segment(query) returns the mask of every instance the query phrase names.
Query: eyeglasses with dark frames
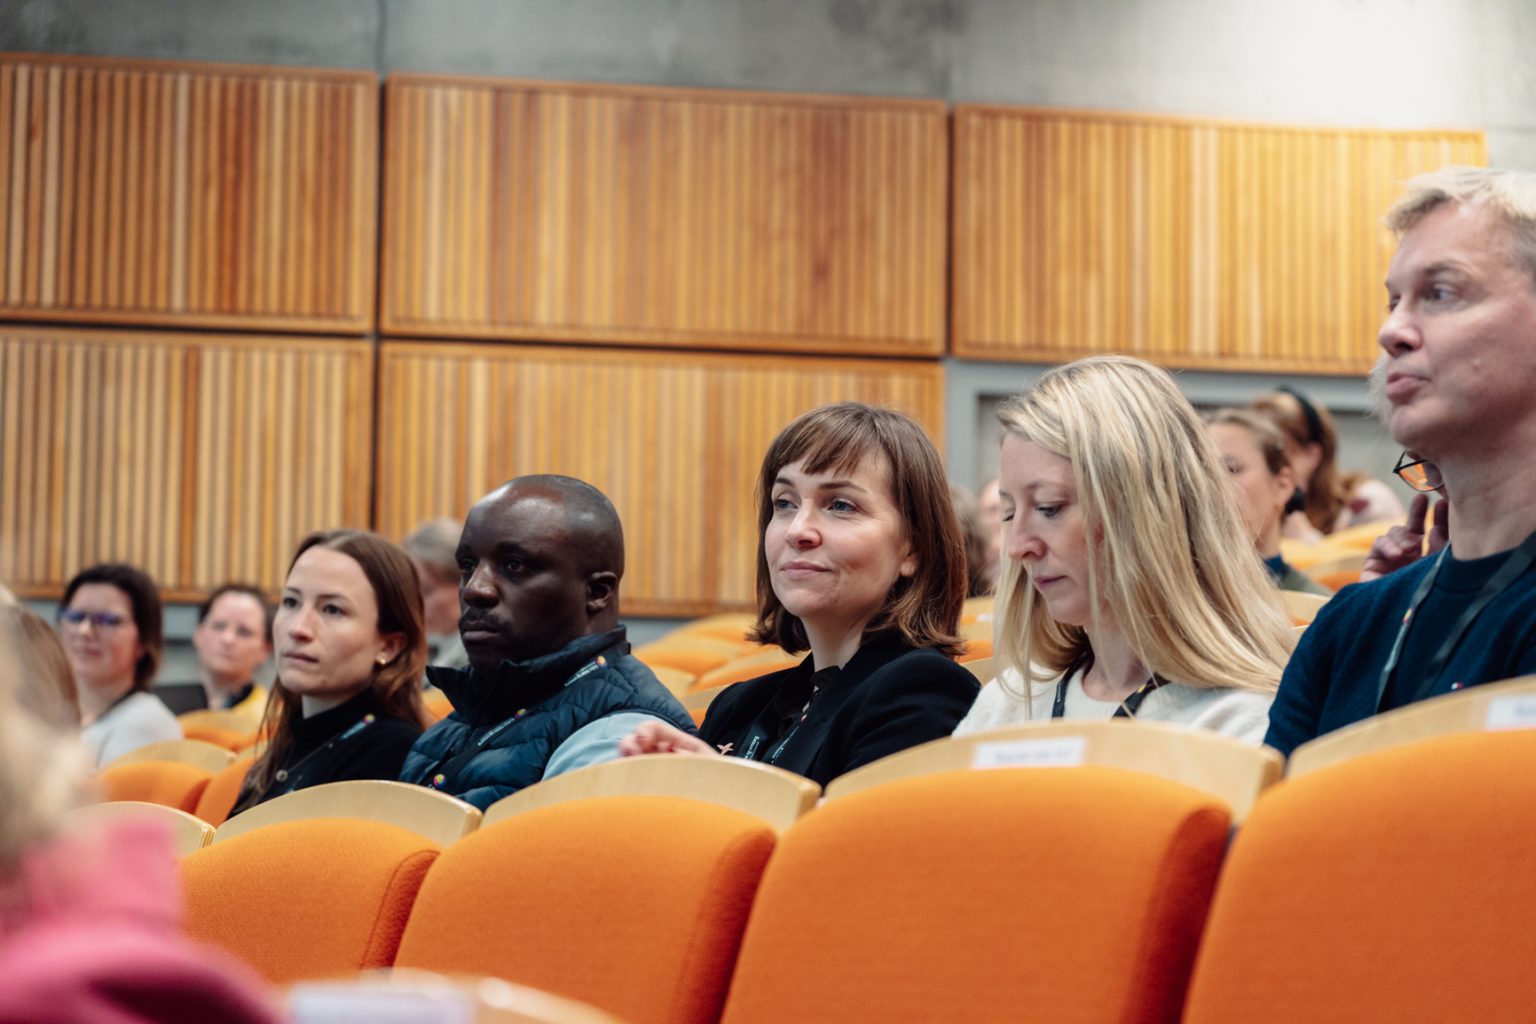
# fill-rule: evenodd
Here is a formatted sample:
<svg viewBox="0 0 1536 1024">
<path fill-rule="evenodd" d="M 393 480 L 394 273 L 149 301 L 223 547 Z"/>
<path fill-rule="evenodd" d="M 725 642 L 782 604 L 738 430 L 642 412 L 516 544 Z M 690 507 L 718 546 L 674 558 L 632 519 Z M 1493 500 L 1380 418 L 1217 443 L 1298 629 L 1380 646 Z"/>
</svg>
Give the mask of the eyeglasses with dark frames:
<svg viewBox="0 0 1536 1024">
<path fill-rule="evenodd" d="M 1394 473 L 1414 491 L 1424 493 L 1436 492 L 1443 488 L 1444 482 L 1438 469 L 1434 464 L 1408 451 L 1404 451 L 1393 469 Z"/>
<path fill-rule="evenodd" d="M 59 612 L 58 617 L 59 622 L 80 630 L 88 623 L 100 632 L 108 632 L 118 629 L 126 623 L 126 618 L 115 613 L 101 612 L 92 612 L 74 609 L 64 609 Z"/>
</svg>

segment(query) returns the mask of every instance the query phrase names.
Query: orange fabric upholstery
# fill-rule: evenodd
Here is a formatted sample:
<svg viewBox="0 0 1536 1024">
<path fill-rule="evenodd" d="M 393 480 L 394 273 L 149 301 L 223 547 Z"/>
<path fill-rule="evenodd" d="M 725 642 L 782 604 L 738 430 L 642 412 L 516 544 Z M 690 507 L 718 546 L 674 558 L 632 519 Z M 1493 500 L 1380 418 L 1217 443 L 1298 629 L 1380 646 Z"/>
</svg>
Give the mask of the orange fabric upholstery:
<svg viewBox="0 0 1536 1024">
<path fill-rule="evenodd" d="M 645 664 L 654 667 L 661 666 L 675 668 L 700 676 L 724 664 L 733 657 L 733 653 L 719 650 L 712 646 L 696 646 L 677 644 L 635 650 L 635 656 Z"/>
<path fill-rule="evenodd" d="M 695 691 L 712 689 L 779 671 L 798 665 L 806 655 L 791 655 L 779 648 L 773 647 L 729 661 L 697 678 L 690 689 Z"/>
<path fill-rule="evenodd" d="M 438 691 L 424 701 L 424 709 L 427 714 L 431 715 L 434 721 L 439 721 L 447 717 L 453 710 L 452 704 L 444 694 Z"/>
<path fill-rule="evenodd" d="M 211 777 L 192 811 L 198 818 L 214 826 L 221 825 L 228 817 L 236 801 L 247 774 L 254 760 L 250 755 L 238 759 Z"/>
<path fill-rule="evenodd" d="M 994 657 L 993 642 L 989 639 L 979 638 L 966 639 L 964 649 L 957 661 L 964 663 Z"/>
<path fill-rule="evenodd" d="M 1174 782 L 1111 768 L 1086 767 L 950 772 L 895 781 L 824 804 L 787 830 L 765 874 L 743 944 L 724 1016 L 725 1024 L 898 1020 L 1175 1021 L 1228 832 L 1229 814 L 1219 802 Z"/>
<path fill-rule="evenodd" d="M 422 879 L 441 847 L 406 829 L 377 822 L 334 818 L 318 818 L 273 825 L 220 841 L 183 859 L 182 872 L 187 903 L 186 928 L 190 935 L 233 952 L 277 985 L 390 965 Z"/>
<path fill-rule="evenodd" d="M 97 778 L 105 801 L 138 801 L 159 804 L 192 813 L 212 775 L 209 771 L 192 765 L 165 761 L 146 761 L 111 766 L 101 771 Z"/>
<path fill-rule="evenodd" d="M 1487 1021 L 1527 1015 L 1536 998 L 1536 974 L 1531 971 L 1532 938 L 1536 931 L 1536 817 L 1536 730 L 1446 736 L 1370 754 L 1283 782 L 1261 797 L 1231 849 L 1191 984 L 1187 1021 L 1200 1022 L 1262 1019 L 1268 1022 L 1391 1020 Z"/>
<path fill-rule="evenodd" d="M 183 726 L 184 738 L 200 740 L 211 743 L 229 750 L 238 752 L 248 748 L 255 741 L 255 729 L 248 733 L 212 726 L 191 724 Z"/>
<path fill-rule="evenodd" d="M 717 1020 L 754 891 L 775 840 L 773 830 L 759 818 L 718 806 L 670 796 L 595 797 L 530 811 L 475 832 L 447 849 L 426 878 L 400 946 L 396 965 L 444 972 L 489 974 L 587 1002 L 635 1024 L 703 1024 Z"/>
</svg>

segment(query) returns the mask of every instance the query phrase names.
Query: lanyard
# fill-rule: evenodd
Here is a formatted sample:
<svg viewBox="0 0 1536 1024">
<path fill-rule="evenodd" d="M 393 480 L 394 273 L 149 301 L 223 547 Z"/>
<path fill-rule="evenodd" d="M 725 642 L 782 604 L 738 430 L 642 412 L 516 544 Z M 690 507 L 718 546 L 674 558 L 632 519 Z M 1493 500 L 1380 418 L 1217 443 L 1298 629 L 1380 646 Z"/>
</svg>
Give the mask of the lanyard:
<svg viewBox="0 0 1536 1024">
<path fill-rule="evenodd" d="M 291 767 L 278 770 L 273 777 L 274 783 L 282 784 L 269 790 L 264 800 L 302 788 L 306 777 L 299 771 L 310 761 L 341 743 L 350 739 L 367 729 L 377 719 L 373 713 L 366 713 L 361 719 L 335 735 L 322 746 L 308 754 Z"/>
<path fill-rule="evenodd" d="M 789 744 L 809 717 L 811 705 L 821 693 L 821 687 L 813 685 L 812 693 L 793 725 L 769 749 L 765 750 L 783 717 L 775 710 L 771 699 L 766 708 L 753 721 L 741 741 L 739 757 L 746 760 L 761 761 L 770 765 L 777 764 Z"/>
<path fill-rule="evenodd" d="M 1167 681 L 1154 674 L 1135 691 L 1124 699 L 1116 709 L 1112 717 L 1129 719 L 1135 717 L 1148 694 L 1167 684 Z M 1064 672 L 1057 685 L 1052 711 L 1052 719 L 1064 719 L 1068 686 L 1070 680 L 1080 665 L 1084 674 L 1092 662 L 1091 657 L 1082 660 Z"/>
<path fill-rule="evenodd" d="M 444 790 L 451 780 L 456 780 L 459 772 L 497 736 L 522 719 L 546 697 L 527 706 L 517 709 L 512 716 L 498 723 L 487 731 L 476 741 L 464 744 L 440 758 L 426 770 L 426 785 L 430 788 Z M 607 656 L 620 650 L 617 645 L 609 648 L 584 664 L 565 681 L 559 689 L 567 688 L 598 669 L 608 665 Z"/>
<path fill-rule="evenodd" d="M 1499 569 L 1465 608 L 1430 661 L 1411 701 L 1416 702 L 1428 696 L 1466 632 L 1485 609 L 1529 569 L 1536 559 L 1536 534 L 1532 534 L 1517 548 L 1508 555 Z M 1414 617 L 1432 589 L 1450 548 L 1442 551 L 1413 594 L 1378 682 L 1376 708 L 1380 712 L 1390 689 Z"/>
</svg>

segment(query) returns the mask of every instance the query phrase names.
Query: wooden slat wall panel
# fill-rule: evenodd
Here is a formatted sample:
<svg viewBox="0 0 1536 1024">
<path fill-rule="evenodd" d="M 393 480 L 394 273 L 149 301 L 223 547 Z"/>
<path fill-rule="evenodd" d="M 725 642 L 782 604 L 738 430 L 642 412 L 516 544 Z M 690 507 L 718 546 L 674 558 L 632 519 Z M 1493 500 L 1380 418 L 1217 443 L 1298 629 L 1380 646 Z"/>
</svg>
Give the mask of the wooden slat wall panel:
<svg viewBox="0 0 1536 1024">
<path fill-rule="evenodd" d="M 0 318 L 351 332 L 360 334 L 373 324 L 378 163 L 378 85 L 375 75 L 363 73 L 5 54 L 0 55 Z"/>
<path fill-rule="evenodd" d="M 387 82 L 382 329 L 396 335 L 523 338 L 704 347 L 935 356 L 943 351 L 947 147 L 945 107 L 937 102 L 822 98 L 396 75 Z"/>
<path fill-rule="evenodd" d="M 825 402 L 853 399 L 899 407 L 919 418 L 942 446 L 942 368 L 931 362 L 653 353 L 594 349 L 579 353 L 546 347 L 387 343 L 381 347 L 376 509 L 379 532 L 397 539 L 428 516 L 463 513 L 479 498 L 511 476 L 558 471 L 598 485 L 615 503 L 625 524 L 629 563 L 622 589 L 625 615 L 689 615 L 752 603 L 756 513 L 752 498 L 756 472 L 769 440 L 796 415 Z"/>
<path fill-rule="evenodd" d="M 0 327 L 0 579 L 27 596 L 54 596 L 73 572 L 100 560 L 126 560 L 145 567 L 172 598 L 187 597 L 232 578 L 276 588 L 299 537 L 315 528 L 367 525 L 369 513 L 373 356 L 370 344 L 336 338 L 291 339 Z"/>
<path fill-rule="evenodd" d="M 1451 163 L 1484 164 L 1487 154 L 1483 133 L 1308 129 L 1049 110 L 963 106 L 954 112 L 955 194 L 953 209 L 953 349 L 960 357 L 1058 362 L 1097 352 L 1129 352 L 1172 365 L 1220 369 L 1334 373 L 1362 373 L 1372 364 L 1383 303 L 1381 281 L 1395 243 L 1380 221 L 1405 178 Z"/>
</svg>

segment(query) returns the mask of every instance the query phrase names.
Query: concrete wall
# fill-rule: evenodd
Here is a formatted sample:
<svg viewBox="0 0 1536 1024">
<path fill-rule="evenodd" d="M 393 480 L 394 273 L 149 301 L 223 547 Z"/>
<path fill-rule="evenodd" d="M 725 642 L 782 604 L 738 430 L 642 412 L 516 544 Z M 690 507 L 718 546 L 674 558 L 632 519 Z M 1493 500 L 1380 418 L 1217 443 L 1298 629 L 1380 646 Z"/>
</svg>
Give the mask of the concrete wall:
<svg viewBox="0 0 1536 1024">
<path fill-rule="evenodd" d="M 952 100 L 1124 109 L 1303 123 L 1486 129 L 1496 164 L 1536 164 L 1536 6 L 1525 0 L 1011 0 L 9 0 L 0 7 L 0 49 L 458 73 L 695 86 L 930 97 Z"/>
</svg>

